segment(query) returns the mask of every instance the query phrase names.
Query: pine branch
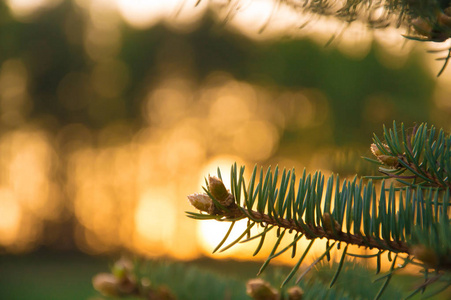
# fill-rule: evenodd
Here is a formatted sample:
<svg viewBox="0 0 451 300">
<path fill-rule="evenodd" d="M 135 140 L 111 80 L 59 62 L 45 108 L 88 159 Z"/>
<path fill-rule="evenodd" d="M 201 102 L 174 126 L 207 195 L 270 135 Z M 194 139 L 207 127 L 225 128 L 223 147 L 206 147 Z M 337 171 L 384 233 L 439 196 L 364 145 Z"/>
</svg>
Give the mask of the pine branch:
<svg viewBox="0 0 451 300">
<path fill-rule="evenodd" d="M 390 251 L 397 252 L 409 253 L 409 248 L 406 242 L 378 239 L 355 234 L 342 232 L 338 225 L 335 230 L 332 230 L 331 220 L 337 225 L 336 221 L 330 218 L 330 213 L 322 217 L 326 220 L 329 215 L 329 224 L 325 220 L 324 227 L 305 224 L 302 220 L 298 221 L 291 219 L 281 219 L 253 210 L 249 210 L 245 208 L 237 206 L 235 202 L 226 207 L 230 210 L 221 212 L 216 210 L 216 213 L 224 220 L 237 220 L 247 218 L 257 223 L 264 224 L 265 227 L 270 226 L 275 226 L 279 228 L 297 232 L 302 234 L 308 239 L 324 238 L 354 245 L 383 250 L 389 249 Z M 210 185 L 214 182 L 220 182 L 220 180 L 214 177 L 209 177 Z M 191 203 L 195 203 L 198 196 L 190 196 Z"/>
<path fill-rule="evenodd" d="M 398 253 L 414 254 L 431 266 L 447 269 L 451 267 L 451 261 L 447 258 L 450 253 L 451 245 L 445 245 L 437 240 L 428 242 L 429 238 L 435 235 L 447 240 L 451 239 L 448 216 L 449 190 L 443 193 L 436 189 L 418 187 L 403 189 L 395 189 L 393 185 L 387 190 L 382 182 L 379 198 L 376 202 L 376 191 L 371 181 L 366 185 L 361 182 L 357 184 L 355 180 L 351 183 L 345 181 L 340 191 L 333 185 L 334 177 L 329 178 L 323 207 L 321 207 L 324 177 L 317 173 L 312 177 L 304 175 L 299 184 L 300 188 L 295 198 L 293 178 L 285 170 L 278 190 L 276 188 L 278 168 L 273 176 L 269 170 L 263 182 L 263 175 L 255 190 L 250 187 L 255 185 L 254 179 L 250 182 L 243 206 L 239 206 L 233 194 L 227 191 L 221 180 L 215 177 L 208 177 L 209 194 L 195 194 L 188 197 L 192 205 L 209 215 L 189 213 L 190 217 L 197 219 L 209 218 L 224 221 L 234 221 L 246 218 L 249 220 L 249 226 L 239 239 L 225 247 L 221 251 L 228 249 L 250 233 L 250 228 L 256 224 L 262 225 L 265 229 L 262 235 L 251 238 L 246 241 L 259 237 L 263 240 L 267 232 L 275 228 L 281 231 L 279 243 L 285 231 L 294 231 L 310 239 L 324 238 L 349 244 Z M 334 212 L 330 212 L 332 192 L 335 192 Z M 253 201 L 258 197 L 257 210 L 253 209 Z M 235 186 L 235 193 L 240 193 L 241 187 Z M 241 175 L 239 181 L 241 186 L 245 185 Z M 231 172 L 236 175 L 236 166 Z M 274 246 L 273 257 L 277 247 Z M 256 177 L 255 169 L 252 178 Z M 347 223 L 344 229 L 342 223 Z"/>
<path fill-rule="evenodd" d="M 400 133 L 393 122 L 393 129 L 384 129 L 384 143 L 375 134 L 371 148 L 378 161 L 370 160 L 382 165 L 380 171 L 399 182 L 401 186 L 395 186 L 392 182 L 388 188 L 384 179 L 377 192 L 372 180 L 365 182 L 361 179 L 345 180 L 341 183 L 338 176 L 332 175 L 326 180 L 320 172 L 308 175 L 304 169 L 302 177 L 296 182 L 295 170 L 283 170 L 281 175 L 277 166 L 272 173 L 271 167 L 265 173 L 254 168 L 248 184 L 244 178 L 244 167 L 231 166 L 231 193 L 226 189 L 221 179 L 209 176 L 204 194 L 195 194 L 188 196 L 189 202 L 202 213 L 188 212 L 188 216 L 195 219 L 213 219 L 232 222 L 230 232 L 236 220 L 247 219 L 249 224 L 240 237 L 219 251 L 223 251 L 238 243 L 260 238 L 255 254 L 259 252 L 269 231 L 277 229 L 277 240 L 268 258 L 260 270 L 260 274 L 272 259 L 290 249 L 294 258 L 297 243 L 302 236 L 312 240 L 284 282 L 285 285 L 296 273 L 315 240 L 319 238 L 326 238 L 328 242 L 325 251 L 315 263 L 329 256 L 337 242 L 380 250 L 375 256 L 380 267 L 381 254 L 385 252 L 405 255 L 404 264 L 396 268 L 394 264 L 378 296 L 382 294 L 391 277 L 391 273 L 412 263 L 441 272 L 449 272 L 451 268 L 451 254 L 450 191 L 448 175 L 451 169 L 450 156 L 451 137 L 444 134 L 442 129 L 435 137 L 435 128 L 422 124 L 408 135 L 402 124 Z M 287 232 L 296 232 L 291 243 L 282 250 L 277 250 Z M 251 236 L 251 229 L 257 224 L 264 228 L 261 233 Z M 346 251 L 342 254 L 341 265 L 347 255 L 366 258 Z M 215 251 L 225 243 L 228 233 Z M 408 171 L 411 175 L 401 175 Z M 329 246 L 329 240 L 335 241 Z"/>
<path fill-rule="evenodd" d="M 430 129 L 426 123 L 414 128 L 409 134 L 402 123 L 399 134 L 397 130 L 396 122 L 393 122 L 393 129 L 387 129 L 384 125 L 384 135 L 385 143 L 381 142 L 375 134 L 373 138 L 374 144 L 371 145 L 371 149 L 377 160 L 385 166 L 379 168 L 379 171 L 387 176 L 387 178 L 396 178 L 401 184 L 412 185 L 420 184 L 424 186 L 430 186 L 437 187 L 441 189 L 451 188 L 451 182 L 449 176 L 451 173 L 451 135 L 445 135 L 443 129 L 440 129 L 437 135 L 434 125 Z M 406 172 L 411 174 L 405 176 L 400 176 Z M 414 179 L 408 183 L 405 179 Z"/>
</svg>

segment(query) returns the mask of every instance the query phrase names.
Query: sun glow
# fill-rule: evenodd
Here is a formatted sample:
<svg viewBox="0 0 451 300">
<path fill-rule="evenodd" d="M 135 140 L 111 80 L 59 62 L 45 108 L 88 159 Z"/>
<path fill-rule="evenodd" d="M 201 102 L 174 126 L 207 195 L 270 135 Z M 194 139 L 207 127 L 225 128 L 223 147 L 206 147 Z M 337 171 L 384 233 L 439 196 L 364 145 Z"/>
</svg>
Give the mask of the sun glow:
<svg viewBox="0 0 451 300">
<path fill-rule="evenodd" d="M 163 188 L 159 187 L 155 188 L 150 187 L 149 190 L 143 193 L 138 203 L 135 214 L 136 231 L 135 242 L 138 247 L 148 248 L 149 252 L 155 255 L 162 255 L 170 249 L 172 239 L 167 237 L 174 237 L 175 225 L 176 221 L 175 216 L 176 207 L 174 207 L 174 200 L 175 196 L 173 192 L 173 188 Z"/>
<path fill-rule="evenodd" d="M 207 220 L 203 221 L 200 221 L 198 225 L 198 234 L 202 247 L 202 252 L 206 255 L 211 256 L 213 251 L 216 247 L 222 240 L 228 231 L 230 226 L 230 222 L 220 222 L 213 220 Z M 227 240 L 222 246 L 226 246 L 230 243 L 237 239 L 246 228 L 246 220 L 236 221 L 232 231 Z M 242 252 L 243 245 L 237 245 L 224 252 L 220 253 L 215 253 L 213 257 L 218 257 L 222 258 L 233 257 L 237 255 L 237 253 Z"/>
<path fill-rule="evenodd" d="M 204 12 L 207 5 L 207 1 L 203 1 L 197 6 L 195 6 L 197 0 L 186 0 L 182 1 L 178 0 L 153 1 L 137 0 L 115 0 L 119 12 L 125 21 L 130 25 L 136 28 L 147 28 L 157 23 L 171 18 L 173 22 L 188 24 L 199 18 Z"/>
<path fill-rule="evenodd" d="M 17 18 L 22 19 L 26 19 L 30 17 L 41 10 L 51 7 L 55 6 L 61 2 L 61 0 L 6 0 L 7 4 L 10 8 L 12 12 Z"/>
<path fill-rule="evenodd" d="M 14 197 L 14 193 L 8 190 L 2 189 L 0 192 L 0 212 L 2 212 L 0 219 L 0 244 L 9 246 L 13 244 L 17 238 L 21 220 L 22 210 L 20 206 Z"/>
</svg>

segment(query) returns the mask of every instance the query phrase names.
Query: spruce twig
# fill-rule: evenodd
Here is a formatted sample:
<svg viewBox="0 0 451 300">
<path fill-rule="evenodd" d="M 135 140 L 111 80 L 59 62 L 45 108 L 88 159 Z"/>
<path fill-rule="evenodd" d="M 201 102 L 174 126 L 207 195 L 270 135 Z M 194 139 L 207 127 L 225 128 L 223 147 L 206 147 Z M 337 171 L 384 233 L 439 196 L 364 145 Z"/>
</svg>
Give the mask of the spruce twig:
<svg viewBox="0 0 451 300">
<path fill-rule="evenodd" d="M 450 194 L 449 175 L 451 171 L 451 135 L 445 136 L 443 130 L 439 130 L 437 137 L 435 128 L 422 124 L 407 134 L 402 124 L 400 133 L 394 121 L 392 130 L 384 127 L 384 141 L 375 136 L 371 149 L 376 158 L 381 171 L 388 178 L 395 178 L 401 186 L 389 185 L 383 180 L 378 194 L 372 180 L 365 182 L 361 179 L 345 180 L 340 184 L 339 176 L 332 175 L 326 180 L 320 172 L 309 174 L 304 171 L 301 177 L 296 181 L 295 169 L 279 173 L 279 168 L 258 171 L 254 168 L 248 184 L 244 180 L 244 168 L 233 165 L 231 172 L 232 183 L 230 193 L 219 178 L 208 177 L 206 194 L 193 194 L 188 197 L 193 206 L 206 213 L 197 214 L 189 213 L 189 217 L 233 222 L 241 219 L 248 219 L 248 227 L 232 245 L 242 240 L 256 223 L 264 228 L 263 232 L 247 238 L 242 242 L 260 238 L 256 253 L 262 248 L 267 233 L 276 228 L 279 235 L 268 258 L 261 268 L 260 274 L 273 258 L 292 248 L 294 257 L 297 243 L 303 235 L 311 242 L 282 285 L 286 284 L 295 274 L 316 239 L 327 238 L 327 247 L 319 259 L 330 258 L 330 252 L 335 245 L 346 244 L 338 269 L 330 285 L 336 281 L 347 255 L 362 258 L 377 257 L 377 274 L 380 270 L 382 253 L 387 252 L 390 262 L 392 253 L 396 254 L 389 273 L 381 278 L 386 280 L 376 297 L 380 297 L 388 285 L 394 271 L 411 264 L 423 267 L 425 271 L 433 269 L 441 275 L 451 270 L 451 251 Z M 348 244 L 380 251 L 376 254 L 362 255 L 347 253 Z M 291 243 L 281 250 L 276 251 L 282 240 L 287 237 L 286 232 L 296 232 Z M 417 291 L 433 284 L 437 280 L 427 280 Z M 400 267 L 395 267 L 396 257 L 405 261 Z M 413 175 L 402 175 L 408 171 Z M 397 256 L 404 253 L 407 257 Z"/>
</svg>

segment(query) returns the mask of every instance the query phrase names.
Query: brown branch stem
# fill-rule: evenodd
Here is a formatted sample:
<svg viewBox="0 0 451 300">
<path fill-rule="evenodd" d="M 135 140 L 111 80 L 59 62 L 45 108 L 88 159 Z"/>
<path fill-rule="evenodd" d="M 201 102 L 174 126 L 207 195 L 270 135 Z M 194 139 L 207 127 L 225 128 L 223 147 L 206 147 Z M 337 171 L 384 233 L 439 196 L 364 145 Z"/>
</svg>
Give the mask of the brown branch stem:
<svg viewBox="0 0 451 300">
<path fill-rule="evenodd" d="M 222 212 L 221 215 L 233 219 L 246 218 L 253 217 L 251 219 L 259 223 L 264 223 L 268 225 L 273 225 L 277 227 L 303 233 L 307 239 L 324 238 L 354 245 L 383 250 L 387 250 L 398 253 L 405 253 L 410 254 L 410 250 L 406 242 L 399 241 L 387 240 L 370 237 L 359 234 L 346 233 L 341 231 L 327 230 L 322 227 L 304 223 L 309 230 L 310 231 L 305 230 L 299 223 L 294 220 L 284 219 L 276 219 L 266 214 L 257 211 L 249 210 L 237 206 L 235 202 L 229 207 L 230 211 L 229 213 Z"/>
</svg>

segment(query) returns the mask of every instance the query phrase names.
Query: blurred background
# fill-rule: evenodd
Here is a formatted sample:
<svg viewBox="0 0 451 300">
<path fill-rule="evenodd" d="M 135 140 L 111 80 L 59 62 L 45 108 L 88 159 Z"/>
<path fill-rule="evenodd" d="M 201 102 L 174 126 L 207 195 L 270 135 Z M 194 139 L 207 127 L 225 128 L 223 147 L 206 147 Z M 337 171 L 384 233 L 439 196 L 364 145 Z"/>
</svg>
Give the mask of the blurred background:
<svg viewBox="0 0 451 300">
<path fill-rule="evenodd" d="M 298 173 L 320 169 L 326 174 L 339 173 L 345 176 L 374 173 L 374 167 L 362 160 L 360 156 L 368 156 L 373 132 L 381 134 L 383 124 L 391 126 L 393 119 L 411 128 L 415 123 L 428 122 L 451 131 L 451 67 L 436 79 L 442 62 L 425 50 L 436 49 L 437 45 L 406 42 L 401 31 L 390 28 L 370 31 L 364 23 L 346 27 L 330 18 L 310 21 L 311 17 L 265 0 L 246 1 L 238 7 L 219 1 L 175 0 L 170 1 L 110 0 L 7 0 L 0 3 L 0 277 L 0 292 L 14 299 L 24 282 L 40 286 L 32 279 L 42 273 L 56 280 L 67 277 L 89 289 L 91 275 L 106 267 L 109 256 L 129 252 L 149 257 L 164 257 L 187 261 L 209 256 L 227 228 L 220 224 L 193 221 L 185 216 L 185 211 L 192 210 L 185 196 L 202 190 L 205 175 L 215 174 L 218 166 L 226 178 L 234 161 L 251 171 L 254 165 L 296 168 Z M 216 259 L 261 260 L 265 255 L 251 257 L 255 245 L 244 245 L 212 256 Z M 280 262 L 291 263 L 282 257 Z"/>
</svg>

